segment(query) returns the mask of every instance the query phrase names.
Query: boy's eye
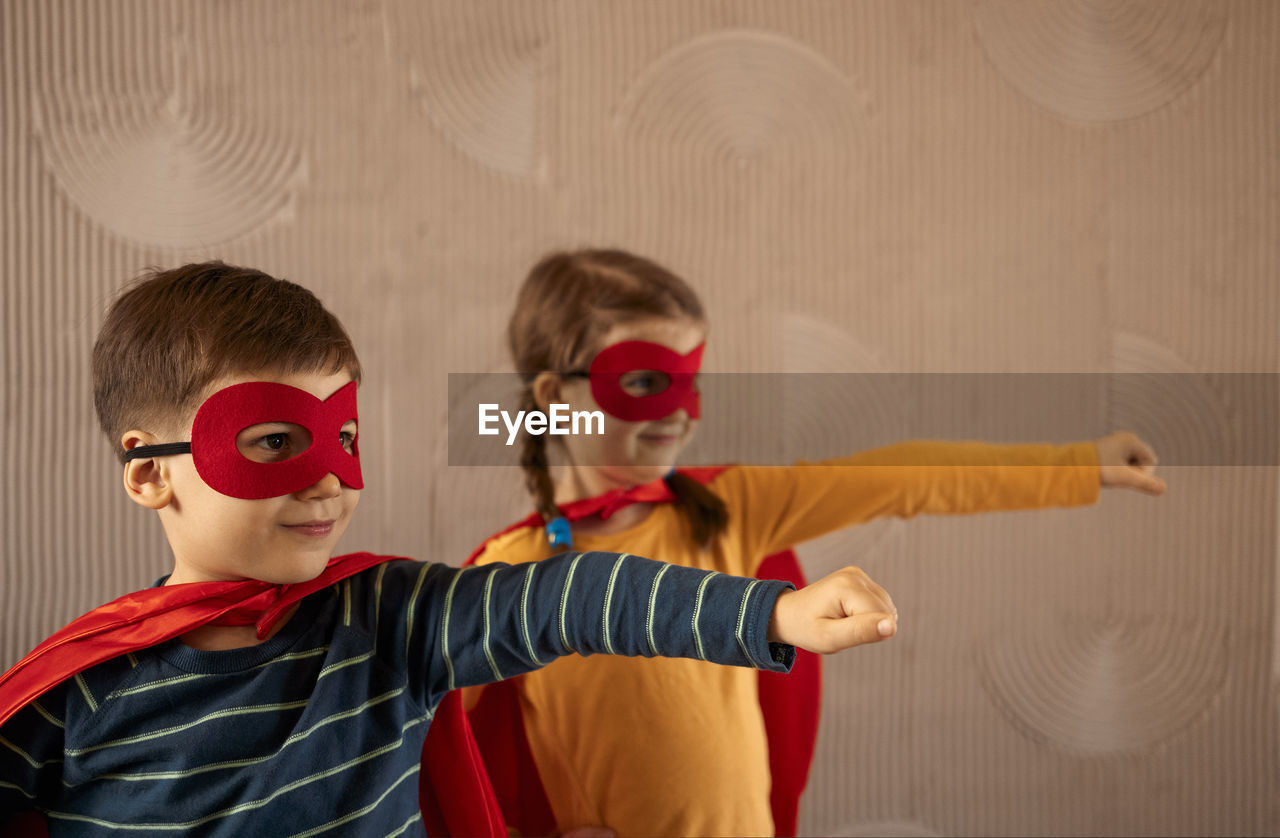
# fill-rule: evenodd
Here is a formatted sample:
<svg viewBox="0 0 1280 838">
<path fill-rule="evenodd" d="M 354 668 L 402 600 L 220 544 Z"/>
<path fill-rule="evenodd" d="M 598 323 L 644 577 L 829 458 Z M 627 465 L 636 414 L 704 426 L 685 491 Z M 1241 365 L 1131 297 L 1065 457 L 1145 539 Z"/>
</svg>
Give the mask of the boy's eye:
<svg viewBox="0 0 1280 838">
<path fill-rule="evenodd" d="M 249 458 L 263 462 L 288 459 L 305 451 L 307 446 L 298 444 L 294 434 L 282 432 L 265 434 L 253 442 Z"/>
<path fill-rule="evenodd" d="M 290 459 L 305 453 L 311 445 L 311 436 L 305 427 L 291 423 L 274 422 L 262 424 L 246 428 L 238 434 L 236 441 L 237 448 L 246 459 L 256 462 L 273 462 Z"/>
<path fill-rule="evenodd" d="M 356 438 L 356 432 L 344 430 L 339 433 L 339 440 L 344 450 L 350 453 L 354 453 Z"/>
</svg>

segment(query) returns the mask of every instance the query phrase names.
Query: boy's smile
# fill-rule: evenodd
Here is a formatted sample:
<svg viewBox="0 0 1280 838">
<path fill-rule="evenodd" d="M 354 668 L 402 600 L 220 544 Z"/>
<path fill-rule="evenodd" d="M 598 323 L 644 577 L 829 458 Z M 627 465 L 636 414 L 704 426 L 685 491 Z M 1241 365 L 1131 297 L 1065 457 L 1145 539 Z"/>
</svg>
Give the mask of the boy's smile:
<svg viewBox="0 0 1280 838">
<path fill-rule="evenodd" d="M 327 519 L 325 520 L 316 520 L 298 524 L 285 524 L 286 529 L 291 530 L 305 536 L 316 538 L 321 538 L 326 537 L 331 534 L 335 523 L 335 519 Z"/>
<path fill-rule="evenodd" d="M 175 569 L 166 584 L 249 578 L 280 584 L 300 583 L 318 575 L 328 562 L 359 501 L 360 491 L 343 482 L 332 470 L 305 486 L 277 496 L 248 499 L 221 493 L 205 481 L 190 454 L 136 460 L 126 465 L 125 483 L 135 501 L 158 510 L 174 553 Z M 287 421 L 268 421 L 242 429 L 234 437 L 234 447 L 249 464 L 283 462 L 301 457 L 315 447 L 306 428 Z M 298 389 L 323 402 L 352 382 L 346 370 L 336 373 L 258 373 L 224 377 L 210 384 L 205 395 L 220 394 L 233 386 L 253 382 L 270 382 Z M 125 447 L 192 438 L 192 416 L 185 427 L 160 439 L 145 431 L 131 431 L 124 436 Z M 333 456 L 354 456 L 356 425 L 354 418 L 341 425 L 337 441 L 343 449 Z"/>
</svg>

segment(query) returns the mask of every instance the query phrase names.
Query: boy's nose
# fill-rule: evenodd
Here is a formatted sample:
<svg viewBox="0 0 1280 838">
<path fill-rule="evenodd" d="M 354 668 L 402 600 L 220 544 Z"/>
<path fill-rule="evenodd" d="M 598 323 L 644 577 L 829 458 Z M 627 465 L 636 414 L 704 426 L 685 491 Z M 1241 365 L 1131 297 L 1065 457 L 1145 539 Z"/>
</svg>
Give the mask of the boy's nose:
<svg viewBox="0 0 1280 838">
<path fill-rule="evenodd" d="M 320 480 L 298 493 L 299 497 L 310 499 L 321 499 L 337 497 L 341 492 L 341 483 L 338 477 L 330 471 Z"/>
</svg>

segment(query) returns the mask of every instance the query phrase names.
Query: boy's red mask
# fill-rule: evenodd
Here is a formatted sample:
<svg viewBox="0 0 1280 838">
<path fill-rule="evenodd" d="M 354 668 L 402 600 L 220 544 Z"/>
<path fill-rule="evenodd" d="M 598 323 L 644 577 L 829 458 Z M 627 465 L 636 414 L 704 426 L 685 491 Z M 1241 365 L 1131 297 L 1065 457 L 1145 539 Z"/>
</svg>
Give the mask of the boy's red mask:
<svg viewBox="0 0 1280 838">
<path fill-rule="evenodd" d="M 629 422 L 652 421 L 661 419 L 682 408 L 694 419 L 700 418 L 700 397 L 695 382 L 705 347 L 705 341 L 684 356 L 663 345 L 645 341 L 624 341 L 605 348 L 593 360 L 589 370 L 589 378 L 593 397 L 603 410 L 616 418 Z M 626 392 L 621 381 L 622 376 L 637 371 L 652 371 L 665 381 L 656 392 L 637 396 Z"/>
<path fill-rule="evenodd" d="M 203 481 L 220 494 L 243 499 L 259 499 L 295 493 L 316 483 L 332 472 L 345 486 L 362 490 L 363 485 L 357 445 L 349 453 L 341 444 L 340 436 L 343 425 L 357 419 L 356 384 L 353 380 L 323 401 L 304 390 L 274 382 L 250 382 L 233 385 L 213 393 L 200 407 L 194 419 L 191 442 L 156 446 L 138 446 L 126 453 L 126 459 L 190 452 Z M 310 444 L 304 451 L 287 459 L 270 462 L 256 462 L 245 457 L 237 447 L 237 436 L 248 427 L 266 423 L 286 423 L 302 427 L 310 434 Z"/>
</svg>

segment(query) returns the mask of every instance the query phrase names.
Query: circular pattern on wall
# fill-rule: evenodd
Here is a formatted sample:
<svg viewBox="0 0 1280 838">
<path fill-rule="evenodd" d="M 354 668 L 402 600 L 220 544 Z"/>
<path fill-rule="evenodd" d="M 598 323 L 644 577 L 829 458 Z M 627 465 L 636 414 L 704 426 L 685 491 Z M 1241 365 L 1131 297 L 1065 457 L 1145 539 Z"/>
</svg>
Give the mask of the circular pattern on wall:
<svg viewBox="0 0 1280 838">
<path fill-rule="evenodd" d="M 789 313 L 782 317 L 784 436 L 795 444 L 788 452 L 795 459 L 833 457 L 900 440 L 906 432 L 910 413 L 908 376 L 889 373 L 875 353 L 842 328 L 805 315 Z"/>
<path fill-rule="evenodd" d="M 865 105 L 862 97 L 846 74 L 814 49 L 777 33 L 734 29 L 697 37 L 667 52 L 645 69 L 628 90 L 617 114 L 617 122 L 630 134 L 737 163 L 749 162 L 780 146 L 822 138 L 835 142 L 847 139 Z"/>
<path fill-rule="evenodd" d="M 1010 84 L 1039 105 L 1064 118 L 1082 122 L 1105 122 L 1135 118 L 1162 106 L 1186 92 L 1203 76 L 1218 50 L 1226 25 L 1226 4 L 1186 0 L 1003 0 L 981 7 L 975 20 L 978 39 L 992 63 Z"/>
<path fill-rule="evenodd" d="M 1076 752 L 1107 754 L 1142 750 L 1167 740 L 1205 715 L 1225 686 L 1229 656 L 1227 629 L 1187 615 L 1179 619 L 1130 618 L 1088 619 L 1079 616 L 1005 635 L 984 649 L 980 660 L 984 684 L 992 700 L 1013 725 L 1033 739 Z"/>
<path fill-rule="evenodd" d="M 833 458 L 906 438 L 911 403 L 901 375 L 887 374 L 879 358 L 844 329 L 804 315 L 789 313 L 782 319 L 783 365 L 784 369 L 782 435 L 788 442 L 787 460 Z M 862 561 L 904 526 L 899 518 L 884 518 L 854 527 L 844 528 L 798 547 L 812 578 L 850 563 L 850 555 Z"/>
<path fill-rule="evenodd" d="M 306 176 L 302 151 L 236 118 L 193 106 L 188 97 L 173 94 L 165 98 L 141 96 L 111 98 L 59 89 L 48 91 L 38 98 L 34 117 L 45 163 L 63 193 L 88 217 L 116 235 L 142 245 L 174 249 L 203 248 L 227 243 L 292 212 L 294 197 Z"/>
<path fill-rule="evenodd" d="M 1108 390 L 1107 427 L 1134 431 L 1155 448 L 1164 465 L 1228 465 L 1237 463 L 1240 433 L 1236 419 L 1210 384 L 1211 379 L 1200 373 L 1169 348 L 1144 337 L 1127 333 L 1117 333 L 1112 341 L 1112 371 Z"/>
<path fill-rule="evenodd" d="M 518 4 L 502 8 L 500 16 L 461 27 L 448 40 L 440 40 L 435 33 L 424 29 L 425 47 L 413 45 L 409 65 L 409 85 L 433 125 L 459 150 L 478 163 L 504 174 L 522 179 L 539 177 L 545 168 L 540 152 L 538 124 L 540 82 L 546 40 L 542 15 Z M 414 8 L 405 12 L 410 30 L 421 23 L 415 19 L 420 12 Z"/>
</svg>

